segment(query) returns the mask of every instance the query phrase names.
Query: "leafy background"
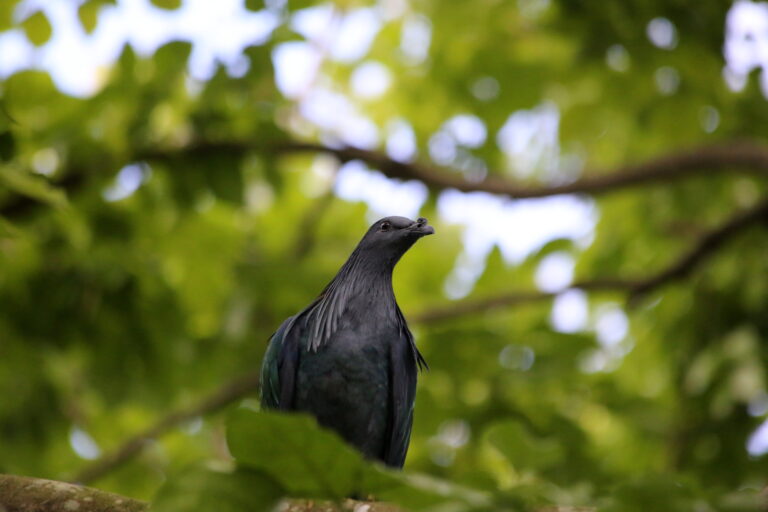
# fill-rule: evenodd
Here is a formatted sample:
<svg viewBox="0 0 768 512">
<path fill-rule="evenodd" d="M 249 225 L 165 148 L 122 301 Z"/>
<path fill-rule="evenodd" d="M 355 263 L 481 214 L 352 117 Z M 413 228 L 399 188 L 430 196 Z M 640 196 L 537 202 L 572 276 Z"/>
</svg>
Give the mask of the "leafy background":
<svg viewBox="0 0 768 512">
<path fill-rule="evenodd" d="M 346 492 L 343 474 L 364 475 L 363 488 L 415 509 L 446 501 L 463 508 L 501 508 L 546 504 L 597 506 L 606 510 L 737 510 L 753 508 L 766 482 L 768 445 L 754 434 L 768 413 L 765 374 L 768 332 L 768 235 L 759 215 L 679 274 L 643 294 L 623 283 L 555 294 L 554 287 L 599 279 L 643 279 L 662 271 L 735 215 L 753 211 L 766 199 L 765 166 L 737 159 L 745 151 L 764 152 L 767 106 L 757 71 L 743 77 L 743 89 L 734 92 L 723 76 L 728 2 L 634 0 L 608 3 L 535 0 L 279 2 L 238 4 L 235 18 L 258 13 L 275 22 L 265 35 L 196 72 L 191 62 L 202 41 L 187 36 L 150 47 L 135 42 L 121 46 L 114 62 L 101 62 L 85 90 L 68 81 L 81 59 L 56 36 L 70 29 L 96 35 L 110 13 L 133 2 L 101 0 L 68 3 L 77 15 L 52 23 L 53 9 L 39 2 L 4 0 L 0 8 L 2 122 L 0 132 L 0 472 L 70 480 L 176 409 L 186 410 L 118 463 L 89 475 L 92 485 L 133 497 L 151 499 L 173 511 L 225 496 L 234 503 L 256 494 L 266 503 L 285 493 L 338 497 Z M 250 412 L 259 402 L 252 382 L 219 402 L 204 402 L 234 377 L 256 371 L 273 328 L 312 299 L 337 270 L 373 217 L 405 210 L 428 217 L 439 235 L 421 241 L 397 267 L 395 289 L 431 369 L 420 377 L 416 417 L 405 476 L 386 474 L 350 456 L 331 475 L 341 488 L 318 487 L 310 472 L 301 488 L 291 488 L 289 477 L 303 471 L 279 453 L 258 451 L 282 419 Z M 503 249 L 518 233 L 545 230 L 537 215 L 568 216 L 552 198 L 520 200 L 468 195 L 451 204 L 441 183 L 390 182 L 366 169 L 405 179 L 421 177 L 373 157 L 408 151 L 411 141 L 419 163 L 439 167 L 435 175 L 478 189 L 485 175 L 527 190 L 627 171 L 622 166 L 709 147 L 726 148 L 725 172 L 709 173 L 707 155 L 684 176 L 562 198 L 587 211 L 579 236 L 555 232 L 511 258 Z M 307 451 L 321 465 L 337 441 L 298 418 L 291 430 L 316 441 Z M 489 254 L 464 267 L 485 224 L 496 226 Z M 330 14 L 330 24 L 313 37 L 296 21 L 319 9 Z M 511 151 L 499 136 L 513 113 L 526 120 L 509 129 L 522 146 Z M 344 27 L 361 29 L 357 48 L 334 47 Z M 289 49 L 312 49 L 317 63 L 276 57 Z M 370 63 L 376 93 L 354 84 L 362 66 Z M 470 266 L 480 278 L 465 280 L 461 294 L 446 284 Z M 354 171 L 375 191 L 365 194 L 340 181 Z M 195 4 L 154 0 L 157 17 Z M 470 120 L 466 139 L 445 124 L 457 115 Z M 363 145 L 365 166 L 337 149 Z M 405 146 L 392 141 L 395 126 L 405 126 Z M 284 86 L 292 72 L 305 80 L 298 89 Z M 375 16 L 377 30 L 366 34 L 364 17 Z M 525 216 L 501 216 L 517 207 L 532 209 Z"/>
</svg>

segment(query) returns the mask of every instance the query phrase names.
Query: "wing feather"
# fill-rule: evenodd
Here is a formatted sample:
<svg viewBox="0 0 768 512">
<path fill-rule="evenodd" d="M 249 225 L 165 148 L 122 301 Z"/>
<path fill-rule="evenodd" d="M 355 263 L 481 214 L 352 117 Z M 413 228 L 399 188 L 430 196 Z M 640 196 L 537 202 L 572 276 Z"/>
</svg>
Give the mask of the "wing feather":
<svg viewBox="0 0 768 512">
<path fill-rule="evenodd" d="M 284 321 L 275 333 L 271 337 L 262 365 L 261 374 L 261 404 L 263 408 L 287 410 L 292 408 L 294 399 L 296 375 L 300 353 L 300 329 L 294 329 L 298 315 Z"/>
<path fill-rule="evenodd" d="M 416 361 L 423 360 L 413 344 L 412 336 L 405 325 L 400 339 L 391 345 L 390 362 L 390 391 L 391 409 L 389 430 L 390 434 L 383 458 L 386 464 L 393 467 L 402 468 L 407 453 L 413 421 L 413 415 L 418 367 Z"/>
</svg>

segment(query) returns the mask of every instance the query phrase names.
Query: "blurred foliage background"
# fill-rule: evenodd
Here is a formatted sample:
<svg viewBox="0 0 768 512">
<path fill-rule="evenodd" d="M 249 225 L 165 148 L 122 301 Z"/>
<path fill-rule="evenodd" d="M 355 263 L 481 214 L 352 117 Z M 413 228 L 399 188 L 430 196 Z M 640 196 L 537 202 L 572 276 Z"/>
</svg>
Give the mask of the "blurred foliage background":
<svg viewBox="0 0 768 512">
<path fill-rule="evenodd" d="M 445 480 L 446 485 L 486 492 L 493 505 L 447 494 L 456 507 L 498 509 L 523 503 L 596 506 L 605 510 L 740 510 L 753 508 L 766 482 L 768 441 L 759 429 L 768 414 L 768 233 L 765 221 L 768 101 L 761 90 L 761 72 L 729 70 L 724 51 L 730 2 L 632 0 L 623 2 L 382 0 L 231 2 L 230 20 L 262 20 L 261 36 L 232 43 L 240 28 L 214 16 L 203 21 L 200 36 L 124 43 L 89 76 L 77 63 L 85 58 L 64 34 L 93 37 L 121 11 L 132 33 L 149 33 L 199 2 L 3 1 L 0 7 L 0 94 L 0 472 L 67 480 L 74 477 L 180 407 L 193 411 L 137 445 L 134 455 L 88 477 L 90 485 L 147 500 L 167 482 L 182 489 L 217 487 L 218 475 L 179 484 L 190 464 L 225 471 L 233 465 L 224 434 L 229 411 L 258 406 L 252 382 L 217 403 L 194 408 L 237 376 L 255 372 L 275 326 L 309 302 L 333 276 L 373 218 L 394 213 L 426 215 L 439 233 L 416 246 L 396 268 L 395 291 L 431 369 L 420 376 L 414 430 L 405 470 Z M 545 233 L 537 212 L 567 218 L 569 200 L 588 212 L 575 235 L 544 234 L 513 258 L 503 248 L 521 232 Z M 542 200 L 470 194 L 490 183 L 541 191 Z M 656 172 L 652 180 L 623 180 L 601 189 L 577 186 L 606 176 Z M 488 230 L 488 254 L 472 261 L 473 235 Z M 145 21 L 127 14 L 135 3 L 153 16 Z M 246 478 L 226 484 L 242 490 L 261 486 Z M 546 191 L 576 183 L 575 197 Z M 227 53 L 205 57 L 204 41 Z M 531 209 L 520 217 L 504 215 L 516 208 Z M 739 3 L 760 13 L 765 4 Z M 468 193 L 445 191 L 452 182 Z"/>
</svg>

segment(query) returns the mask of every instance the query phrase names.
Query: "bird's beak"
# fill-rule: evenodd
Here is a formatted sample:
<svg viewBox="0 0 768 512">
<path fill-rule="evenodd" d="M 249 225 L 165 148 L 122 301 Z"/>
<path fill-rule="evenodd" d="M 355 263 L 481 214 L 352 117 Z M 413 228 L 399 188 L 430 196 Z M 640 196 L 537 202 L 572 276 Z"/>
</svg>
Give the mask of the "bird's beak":
<svg viewBox="0 0 768 512">
<path fill-rule="evenodd" d="M 416 233 L 420 236 L 424 236 L 434 234 L 435 232 L 434 228 L 428 224 L 427 218 L 419 218 L 415 223 L 411 225 L 409 229 Z"/>
</svg>

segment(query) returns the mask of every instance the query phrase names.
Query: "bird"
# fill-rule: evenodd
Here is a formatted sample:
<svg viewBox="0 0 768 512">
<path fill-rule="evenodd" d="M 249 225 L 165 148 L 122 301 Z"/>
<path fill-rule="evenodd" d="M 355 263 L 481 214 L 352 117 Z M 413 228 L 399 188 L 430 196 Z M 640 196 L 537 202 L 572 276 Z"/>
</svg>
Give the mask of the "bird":
<svg viewBox="0 0 768 512">
<path fill-rule="evenodd" d="M 304 309 L 284 321 L 270 338 L 261 369 L 261 405 L 263 410 L 298 411 L 313 415 L 321 426 L 331 429 L 360 451 L 366 459 L 379 461 L 392 468 L 403 468 L 412 430 L 417 374 L 428 366 L 418 349 L 394 295 L 392 276 L 395 265 L 418 239 L 435 232 L 423 216 L 414 221 L 402 216 L 389 216 L 373 223 L 336 275 L 317 297 Z"/>
</svg>

